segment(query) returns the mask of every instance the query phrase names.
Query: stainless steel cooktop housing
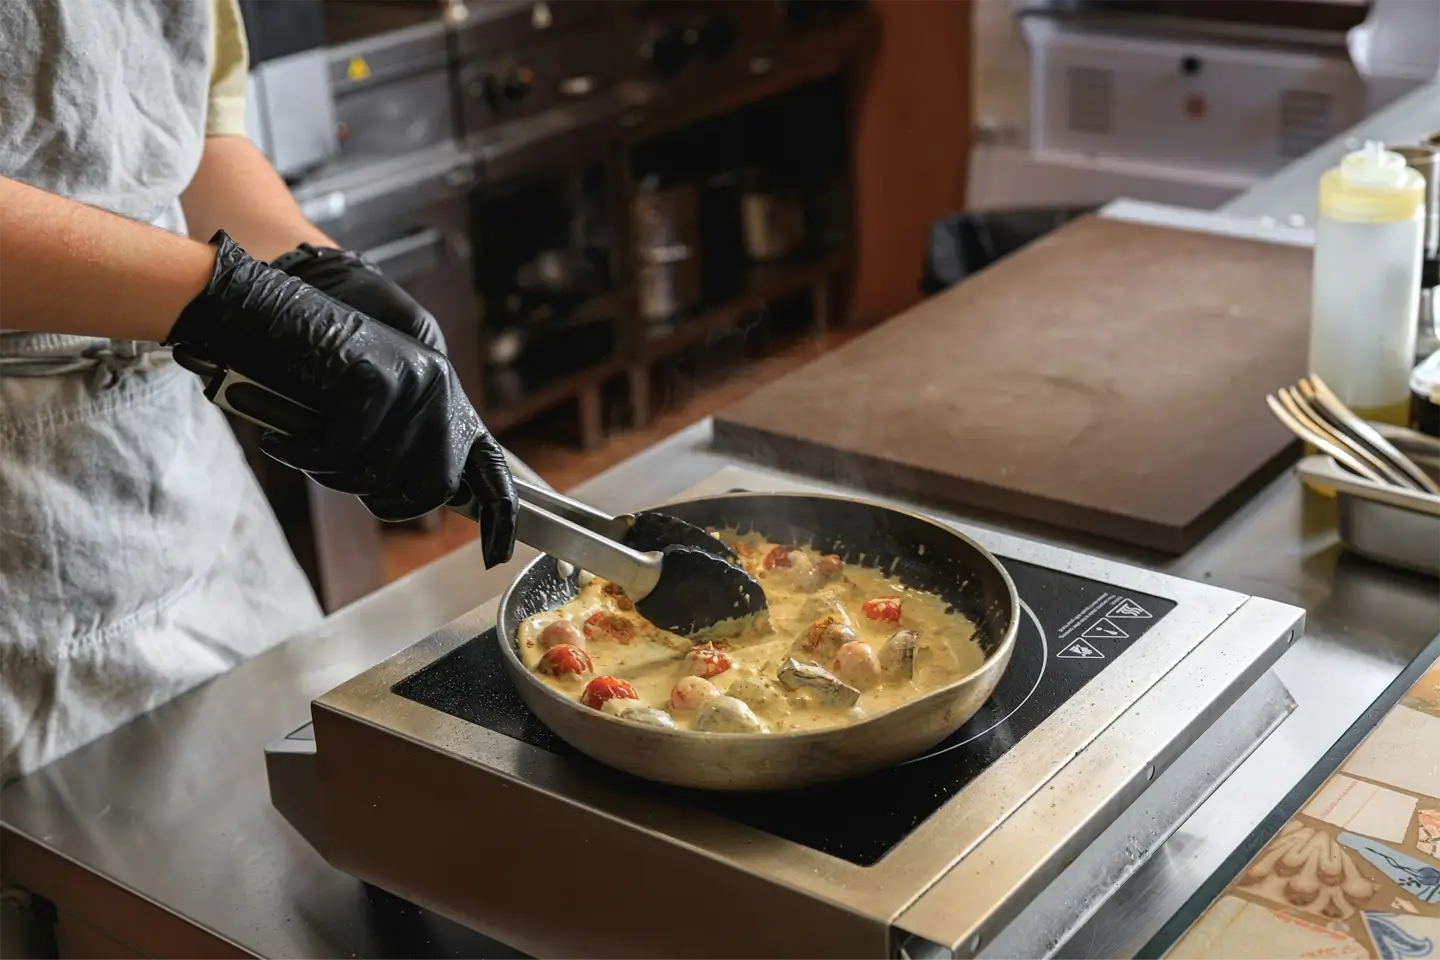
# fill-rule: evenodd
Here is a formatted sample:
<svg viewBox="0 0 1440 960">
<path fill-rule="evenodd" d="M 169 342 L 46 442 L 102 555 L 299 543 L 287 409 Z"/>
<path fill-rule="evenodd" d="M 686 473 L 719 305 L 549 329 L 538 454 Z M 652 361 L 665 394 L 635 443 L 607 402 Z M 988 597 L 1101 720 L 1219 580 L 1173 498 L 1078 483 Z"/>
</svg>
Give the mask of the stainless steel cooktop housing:
<svg viewBox="0 0 1440 960">
<path fill-rule="evenodd" d="M 1301 609 L 964 525 L 942 516 L 997 554 L 1176 601 L 1177 606 L 1118 659 L 870 868 L 858 866 L 709 813 L 615 787 L 564 758 L 401 697 L 390 689 L 493 625 L 494 600 L 313 701 L 313 724 L 266 750 L 272 799 L 285 818 L 337 868 L 536 956 L 1048 956 L 1097 911 L 1153 851 L 1289 711 L 1290 699 L 1269 668 L 1304 625 Z M 683 493 L 686 497 L 735 489 L 806 489 L 758 472 L 730 466 Z"/>
</svg>

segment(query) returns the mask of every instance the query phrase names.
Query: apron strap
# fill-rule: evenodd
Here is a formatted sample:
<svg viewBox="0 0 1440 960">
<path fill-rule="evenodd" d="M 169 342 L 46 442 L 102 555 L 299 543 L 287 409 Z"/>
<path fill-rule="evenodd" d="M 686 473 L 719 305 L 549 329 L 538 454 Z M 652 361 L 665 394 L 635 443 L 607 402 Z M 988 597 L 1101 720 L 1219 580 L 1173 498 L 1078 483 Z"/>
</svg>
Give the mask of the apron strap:
<svg viewBox="0 0 1440 960">
<path fill-rule="evenodd" d="M 131 340 L 111 340 L 107 341 L 92 341 L 92 345 L 72 353 L 33 351 L 8 353 L 0 349 L 0 375 L 41 377 L 64 375 L 101 368 L 107 376 L 117 377 L 125 371 L 142 365 L 152 357 L 171 354 L 170 348 L 154 343 Z"/>
</svg>

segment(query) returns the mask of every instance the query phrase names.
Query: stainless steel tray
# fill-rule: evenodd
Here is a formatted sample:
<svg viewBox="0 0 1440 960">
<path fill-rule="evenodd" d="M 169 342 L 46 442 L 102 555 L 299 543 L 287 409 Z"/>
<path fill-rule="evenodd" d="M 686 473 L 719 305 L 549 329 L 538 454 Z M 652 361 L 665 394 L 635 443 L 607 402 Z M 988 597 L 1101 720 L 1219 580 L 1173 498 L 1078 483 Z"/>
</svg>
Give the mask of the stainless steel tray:
<svg viewBox="0 0 1440 960">
<path fill-rule="evenodd" d="M 1297 476 L 1304 482 L 1336 490 L 1338 528 L 1343 545 L 1354 553 L 1385 564 L 1440 577 L 1440 497 L 1378 485 L 1349 472 L 1327 455 L 1313 455 L 1302 460 L 1296 467 Z M 1440 479 L 1440 440 L 1409 430 L 1375 424 L 1376 428 L 1419 465 Z"/>
</svg>

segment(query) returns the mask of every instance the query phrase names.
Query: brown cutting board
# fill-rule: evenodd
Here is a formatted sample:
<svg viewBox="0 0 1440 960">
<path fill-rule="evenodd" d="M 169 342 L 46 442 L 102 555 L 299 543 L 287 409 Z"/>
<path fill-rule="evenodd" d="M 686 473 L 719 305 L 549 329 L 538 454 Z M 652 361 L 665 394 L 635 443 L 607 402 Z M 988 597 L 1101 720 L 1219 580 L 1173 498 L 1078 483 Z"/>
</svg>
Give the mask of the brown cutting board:
<svg viewBox="0 0 1440 960">
<path fill-rule="evenodd" d="M 1264 395 L 1305 373 L 1310 291 L 1310 250 L 1089 217 L 1072 223 L 971 279 L 875 328 L 841 349 L 756 392 L 716 418 L 717 444 L 777 463 L 877 488 L 993 510 L 1165 551 L 1181 553 L 1203 536 L 1260 483 L 1273 477 L 1298 448 L 1265 409 Z"/>
</svg>

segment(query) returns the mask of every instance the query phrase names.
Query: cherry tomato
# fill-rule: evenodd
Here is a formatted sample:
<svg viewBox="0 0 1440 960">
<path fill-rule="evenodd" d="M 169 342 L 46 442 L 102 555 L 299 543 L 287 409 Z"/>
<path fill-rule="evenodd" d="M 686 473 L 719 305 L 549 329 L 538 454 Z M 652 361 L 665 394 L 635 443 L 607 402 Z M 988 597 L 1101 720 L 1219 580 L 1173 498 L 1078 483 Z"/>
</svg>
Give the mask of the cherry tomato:
<svg viewBox="0 0 1440 960">
<path fill-rule="evenodd" d="M 614 699 L 639 699 L 632 686 L 627 682 L 611 676 L 602 676 L 592 679 L 586 686 L 579 701 L 585 706 L 598 710 L 607 702 Z"/>
<path fill-rule="evenodd" d="M 585 638 L 581 630 L 572 623 L 566 620 L 558 620 L 544 627 L 540 635 L 539 640 L 540 647 L 547 650 L 562 645 L 569 645 L 583 649 L 585 644 Z"/>
<path fill-rule="evenodd" d="M 898 623 L 901 618 L 901 604 L 898 596 L 887 596 L 866 601 L 862 606 L 862 612 L 868 619 L 893 623 Z"/>
<path fill-rule="evenodd" d="M 789 567 L 794 565 L 790 555 L 796 549 L 791 546 L 779 545 L 771 549 L 764 558 L 763 565 L 765 570 L 771 570 L 782 567 Z"/>
<path fill-rule="evenodd" d="M 607 611 L 596 611 L 585 620 L 584 635 L 592 640 L 612 639 L 626 644 L 635 637 L 637 626 L 634 622 L 618 614 Z"/>
<path fill-rule="evenodd" d="M 685 657 L 689 675 L 706 679 L 712 678 L 734 667 L 734 659 L 726 653 L 710 647 L 699 647 L 691 650 Z"/>
<path fill-rule="evenodd" d="M 567 644 L 562 644 L 550 648 L 541 658 L 538 665 L 539 671 L 553 676 L 582 675 L 593 671 L 592 661 L 586 652 L 578 646 Z"/>
<path fill-rule="evenodd" d="M 844 568 L 844 561 L 838 555 L 830 554 L 822 557 L 816 565 L 816 569 L 823 575 L 827 576 L 835 576 L 842 572 Z"/>
</svg>

